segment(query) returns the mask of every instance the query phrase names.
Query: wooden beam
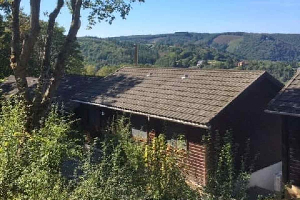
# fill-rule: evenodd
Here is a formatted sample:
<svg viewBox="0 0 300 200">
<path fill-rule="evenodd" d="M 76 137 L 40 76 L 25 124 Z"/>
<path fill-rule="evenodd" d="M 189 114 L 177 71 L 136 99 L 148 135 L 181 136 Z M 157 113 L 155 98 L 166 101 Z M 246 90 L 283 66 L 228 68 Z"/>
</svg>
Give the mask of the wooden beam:
<svg viewBox="0 0 300 200">
<path fill-rule="evenodd" d="M 285 185 L 288 183 L 289 179 L 289 138 L 288 121 L 288 117 L 286 116 L 281 116 L 282 122 L 282 176 L 283 184 Z"/>
</svg>

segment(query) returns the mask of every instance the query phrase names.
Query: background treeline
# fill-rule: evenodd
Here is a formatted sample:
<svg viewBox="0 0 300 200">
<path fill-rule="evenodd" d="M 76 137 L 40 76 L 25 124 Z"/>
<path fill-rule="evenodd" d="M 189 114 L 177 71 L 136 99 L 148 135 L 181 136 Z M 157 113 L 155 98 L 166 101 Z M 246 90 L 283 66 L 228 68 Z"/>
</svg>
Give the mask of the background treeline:
<svg viewBox="0 0 300 200">
<path fill-rule="evenodd" d="M 196 45 L 192 44 L 186 45 L 177 45 L 171 46 L 163 44 L 138 44 L 139 50 L 139 64 L 146 65 L 155 65 L 163 67 L 186 67 L 195 66 L 199 60 L 211 60 L 226 61 L 234 58 L 228 53 L 224 53 L 212 48 L 205 47 L 201 45 Z M 79 42 L 83 56 L 84 56 L 86 61 L 90 64 L 94 64 L 98 68 L 108 65 L 133 64 L 134 56 L 134 44 L 136 43 L 125 41 L 120 41 L 116 39 L 104 39 L 89 37 L 85 37 L 83 38 L 79 38 Z"/>
<path fill-rule="evenodd" d="M 239 50 L 238 46 L 242 41 L 243 33 L 240 35 L 230 35 L 202 34 L 178 33 L 167 35 L 141 36 L 133 36 L 114 38 L 103 39 L 94 37 L 84 37 L 78 39 L 82 53 L 85 59 L 84 75 L 92 75 L 105 76 L 123 66 L 133 65 L 135 47 L 133 46 L 137 43 L 139 47 L 139 66 L 154 67 L 194 67 L 206 69 L 231 69 L 254 70 L 266 70 L 278 79 L 284 82 L 290 79 L 299 65 L 297 60 L 285 61 L 274 61 L 271 59 L 242 59 L 241 54 L 247 51 Z M 250 50 L 260 56 L 272 54 L 272 51 L 262 42 L 258 43 L 260 50 Z M 247 34 L 247 36 L 255 38 L 260 34 Z M 202 41 L 211 42 L 212 46 L 207 45 Z M 239 56 L 233 53 L 236 50 L 240 52 Z M 238 62 L 245 61 L 242 65 L 238 67 Z M 270 44 L 272 40 L 265 38 Z M 202 42 L 196 43 L 197 39 Z M 290 36 L 296 37 L 295 34 Z M 277 34 L 281 37 L 285 36 Z M 264 51 L 267 53 L 262 53 Z"/>
<path fill-rule="evenodd" d="M 127 41 L 148 44 L 180 45 L 190 45 L 188 44 L 202 45 L 215 48 L 219 50 L 232 53 L 240 59 L 251 60 L 260 60 L 283 61 L 300 61 L 300 34 L 264 34 L 250 33 L 236 32 L 212 34 L 204 33 L 177 32 L 173 34 L 150 35 L 114 37 L 114 39 L 121 41 Z"/>
</svg>

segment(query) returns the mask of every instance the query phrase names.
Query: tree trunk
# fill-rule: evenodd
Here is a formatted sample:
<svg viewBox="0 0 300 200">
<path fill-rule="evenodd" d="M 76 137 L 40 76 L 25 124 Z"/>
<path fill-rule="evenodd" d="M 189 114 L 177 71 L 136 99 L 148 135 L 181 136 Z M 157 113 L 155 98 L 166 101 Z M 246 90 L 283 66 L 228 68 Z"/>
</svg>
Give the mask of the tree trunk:
<svg viewBox="0 0 300 200">
<path fill-rule="evenodd" d="M 27 104 L 31 104 L 31 100 L 29 96 L 28 85 L 26 78 L 27 75 L 26 70 L 28 61 L 33 50 L 34 45 L 37 39 L 40 29 L 39 23 L 40 3 L 41 0 L 30 0 L 31 13 L 30 16 L 30 30 L 29 34 L 25 36 L 22 47 L 22 50 L 20 50 L 20 24 L 19 20 L 20 8 L 20 4 L 21 0 L 14 0 L 12 3 L 12 33 L 11 50 L 11 54 L 10 65 L 14 72 L 18 89 L 20 94 L 24 99 Z"/>
<path fill-rule="evenodd" d="M 41 0 L 30 0 L 30 27 L 29 34 L 25 36 L 25 39 L 23 40 L 22 49 L 20 49 L 20 22 L 19 18 L 20 10 L 20 4 L 21 0 L 13 0 L 12 3 L 12 33 L 11 48 L 11 52 L 10 65 L 14 72 L 15 77 L 17 86 L 19 93 L 24 100 L 28 107 L 28 113 L 32 112 L 29 106 L 32 102 L 29 93 L 27 79 L 26 80 L 27 73 L 26 71 L 28 62 L 33 51 L 34 46 L 40 31 L 39 19 L 40 11 L 40 4 Z M 27 119 L 26 127 L 28 131 L 31 129 L 30 116 Z"/>
<path fill-rule="evenodd" d="M 54 28 L 56 19 L 64 3 L 64 0 L 57 0 L 57 5 L 56 7 L 49 16 L 48 24 L 47 29 L 47 36 L 44 49 L 44 53 L 43 58 L 40 75 L 36 92 L 33 102 L 32 115 L 32 123 L 34 127 L 38 126 L 39 122 L 43 115 L 43 113 L 47 113 L 47 111 L 43 111 L 44 107 L 44 106 L 41 105 L 43 97 L 43 95 L 49 85 L 50 81 L 50 74 L 51 65 L 50 60 L 51 52 L 51 48 L 53 37 Z"/>
<path fill-rule="evenodd" d="M 27 90 L 28 86 L 26 78 L 26 68 L 23 67 L 25 66 L 19 66 L 20 60 L 20 24 L 19 19 L 20 5 L 20 1 L 22 0 L 16 0 L 12 2 L 12 22 L 11 26 L 12 30 L 11 49 L 10 65 L 14 73 L 17 85 L 20 95 L 24 98 L 26 102 L 30 102 L 29 95 Z"/>
<path fill-rule="evenodd" d="M 29 96 L 28 85 L 26 78 L 27 74 L 26 71 L 28 62 L 33 51 L 33 49 L 40 31 L 39 17 L 40 13 L 40 6 L 41 0 L 30 0 L 30 7 L 31 11 L 30 16 L 30 30 L 28 35 L 26 35 L 22 45 L 22 49 L 20 49 L 20 26 L 19 22 L 20 6 L 20 0 L 14 0 L 12 3 L 12 32 L 11 55 L 11 68 L 13 69 L 16 79 L 18 89 L 20 93 L 24 98 L 28 106 L 31 105 L 29 112 L 28 124 L 29 130 L 38 125 L 41 118 L 47 114 L 49 106 L 61 81 L 65 68 L 65 63 L 69 55 L 70 49 L 76 38 L 77 33 L 80 27 L 80 13 L 82 4 L 82 0 L 71 0 L 72 18 L 71 25 L 63 46 L 59 53 L 55 63 L 53 76 L 50 80 L 49 72 L 51 68 L 50 58 L 53 35 L 53 30 L 55 25 L 55 21 L 64 3 L 64 0 L 57 0 L 57 6 L 49 16 L 47 32 L 47 37 L 45 46 L 42 66 L 37 91 L 32 102 Z"/>
<path fill-rule="evenodd" d="M 49 74 L 51 67 L 50 59 L 51 53 L 51 48 L 55 23 L 55 21 L 64 3 L 64 0 L 58 0 L 57 2 L 57 6 L 49 16 L 47 31 L 47 36 L 44 51 L 43 59 L 40 76 L 39 78 L 39 82 L 37 91 L 38 91 L 35 97 L 35 102 L 40 102 L 42 101 L 42 97 L 45 92 L 50 80 L 50 74 Z"/>
<path fill-rule="evenodd" d="M 72 14 L 72 20 L 71 25 L 63 46 L 59 53 L 54 65 L 54 71 L 53 76 L 50 80 L 49 74 L 50 66 L 50 47 L 52 39 L 54 25 L 56 16 L 59 12 L 62 1 L 58 0 L 57 8 L 53 11 L 49 17 L 48 31 L 48 36 L 45 48 L 45 56 L 43 62 L 39 84 L 40 86 L 39 91 L 40 93 L 36 95 L 41 95 L 36 97 L 34 108 L 36 112 L 33 113 L 33 121 L 35 125 L 38 125 L 39 120 L 47 115 L 49 106 L 62 79 L 65 69 L 65 63 L 69 55 L 70 49 L 76 38 L 77 33 L 80 27 L 80 13 L 82 2 L 82 0 L 71 0 Z"/>
<path fill-rule="evenodd" d="M 63 76 L 65 68 L 65 62 L 68 58 L 70 49 L 72 45 L 76 39 L 76 36 L 81 24 L 80 19 L 80 12 L 82 4 L 82 0 L 73 0 L 71 1 L 72 13 L 72 20 L 70 28 L 64 44 L 61 50 L 58 55 L 57 59 L 54 65 L 54 71 L 53 78 L 50 82 L 50 84 L 43 96 L 43 104 L 48 104 L 55 94 L 55 92 L 57 89 L 61 81 L 62 76 Z"/>
</svg>

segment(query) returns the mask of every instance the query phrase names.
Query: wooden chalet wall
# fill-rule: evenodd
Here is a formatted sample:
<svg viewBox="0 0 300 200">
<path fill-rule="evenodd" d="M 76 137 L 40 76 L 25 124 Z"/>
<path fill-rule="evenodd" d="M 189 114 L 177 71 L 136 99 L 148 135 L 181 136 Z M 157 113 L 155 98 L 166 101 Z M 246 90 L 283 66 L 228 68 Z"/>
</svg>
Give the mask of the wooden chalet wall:
<svg viewBox="0 0 300 200">
<path fill-rule="evenodd" d="M 299 187 L 300 185 L 300 118 L 298 117 L 282 116 L 283 118 L 283 127 L 284 125 L 283 132 L 283 153 L 284 151 L 283 158 L 283 174 L 284 182 L 286 183 L 290 183 Z"/>
<path fill-rule="evenodd" d="M 272 98 L 274 98 L 281 88 L 266 78 L 262 78 L 253 84 L 228 106 L 222 111 L 219 114 L 211 123 L 212 130 L 217 130 L 223 135 L 227 130 L 231 130 L 234 138 L 234 142 L 239 144 L 239 155 L 241 156 L 245 151 L 245 146 L 248 138 L 250 140 L 250 148 L 251 160 L 258 156 L 254 164 L 255 170 L 260 169 L 275 163 L 281 161 L 281 120 L 279 116 L 265 113 L 264 111 Z M 252 163 L 248 163 L 249 167 Z"/>
<path fill-rule="evenodd" d="M 207 180 L 207 165 L 206 161 L 207 156 L 206 145 L 203 143 L 202 138 L 206 133 L 207 135 L 207 130 L 197 127 L 190 126 L 158 119 L 151 118 L 148 124 L 148 129 L 151 133 L 155 132 L 156 136 L 161 133 L 165 134 L 167 140 L 168 140 L 179 135 L 184 135 L 186 139 L 187 143 L 187 149 L 188 153 L 187 157 L 185 161 L 186 167 L 186 172 L 189 179 L 195 183 L 201 185 L 205 185 Z"/>
<path fill-rule="evenodd" d="M 206 146 L 202 142 L 202 136 L 208 132 L 205 129 L 166 121 L 158 119 L 152 118 L 148 121 L 148 118 L 145 116 L 131 114 L 124 114 L 131 118 L 132 127 L 138 130 L 145 131 L 148 133 L 148 138 L 149 140 L 155 136 L 157 136 L 163 132 L 166 136 L 166 140 L 177 137 L 179 135 L 183 135 L 186 137 L 188 154 L 185 160 L 186 168 L 186 172 L 189 179 L 195 183 L 201 185 L 205 185 L 207 176 L 206 161 Z M 96 106 L 81 104 L 76 111 L 77 116 L 80 116 L 82 125 L 91 135 L 92 137 L 96 137 L 101 131 L 111 120 L 113 115 L 122 115 L 123 113 L 104 108 L 101 108 Z M 104 111 L 104 115 L 100 114 Z"/>
</svg>

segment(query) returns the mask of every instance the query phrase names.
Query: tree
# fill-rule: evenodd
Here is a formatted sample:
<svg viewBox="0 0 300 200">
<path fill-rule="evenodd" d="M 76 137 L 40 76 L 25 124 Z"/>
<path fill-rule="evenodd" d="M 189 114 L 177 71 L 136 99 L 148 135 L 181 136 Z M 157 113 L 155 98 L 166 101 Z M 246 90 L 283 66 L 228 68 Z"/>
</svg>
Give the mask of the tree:
<svg viewBox="0 0 300 200">
<path fill-rule="evenodd" d="M 89 19 L 89 27 L 95 25 L 97 21 L 105 21 L 111 24 L 115 18 L 115 13 L 119 13 L 124 20 L 129 13 L 131 8 L 131 3 L 136 1 L 140 2 L 144 2 L 144 0 L 122 0 L 118 1 L 110 0 L 57 0 L 56 7 L 49 15 L 42 59 L 42 64 L 39 75 L 38 85 L 34 97 L 30 97 L 28 85 L 26 78 L 28 67 L 28 63 L 32 54 L 35 45 L 38 40 L 41 28 L 40 19 L 40 8 L 41 0 L 30 0 L 30 16 L 29 30 L 22 39 L 20 32 L 20 4 L 21 0 L 1 0 L 0 3 L 1 7 L 11 14 L 12 21 L 11 26 L 12 37 L 11 42 L 11 49 L 10 64 L 16 79 L 17 87 L 21 96 L 29 107 L 30 110 L 28 118 L 28 124 L 38 125 L 39 121 L 47 112 L 52 99 L 60 83 L 66 68 L 66 62 L 70 54 L 70 50 L 76 40 L 76 36 L 81 24 L 80 15 L 82 9 L 87 9 L 89 12 L 88 21 Z M 65 38 L 62 46 L 58 53 L 54 63 L 51 63 L 51 46 L 53 43 L 54 29 L 56 20 L 61 9 L 66 2 L 72 16 L 72 21 L 71 21 L 68 33 Z M 50 68 L 54 69 L 52 73 L 50 73 Z"/>
<path fill-rule="evenodd" d="M 7 76 L 11 74 L 11 70 L 9 66 L 10 45 L 9 41 L 10 39 L 10 34 L 5 29 L 6 26 L 7 28 L 7 23 L 8 22 L 4 21 L 3 16 L 0 15 L 0 70 L 0 79 Z"/>
<path fill-rule="evenodd" d="M 9 25 L 12 20 L 10 16 L 5 14 L 4 16 L 0 15 L 0 72 L 0 78 L 7 77 L 13 73 L 10 67 L 10 44 L 11 32 L 9 29 Z M 46 36 L 47 28 L 48 24 L 44 21 L 40 21 L 41 26 L 41 30 L 39 36 L 35 45 L 31 56 L 28 63 L 27 75 L 30 76 L 38 77 L 40 72 L 40 66 L 42 62 L 43 55 L 44 43 Z M 70 54 L 66 62 L 66 73 L 71 74 L 82 74 L 84 60 L 80 50 L 80 46 L 77 40 L 70 49 Z M 52 66 L 63 44 L 65 37 L 64 33 L 65 29 L 56 23 L 54 27 L 53 34 L 53 41 L 51 47 L 51 55 L 50 55 Z M 20 16 L 20 30 L 21 38 L 28 33 L 29 29 L 29 17 L 25 13 L 21 12 L 19 18 Z M 53 71 L 53 69 L 50 70 Z"/>
<path fill-rule="evenodd" d="M 85 71 L 85 75 L 94 76 L 97 71 L 97 70 L 96 66 L 92 65 L 87 65 L 84 67 Z"/>
</svg>

